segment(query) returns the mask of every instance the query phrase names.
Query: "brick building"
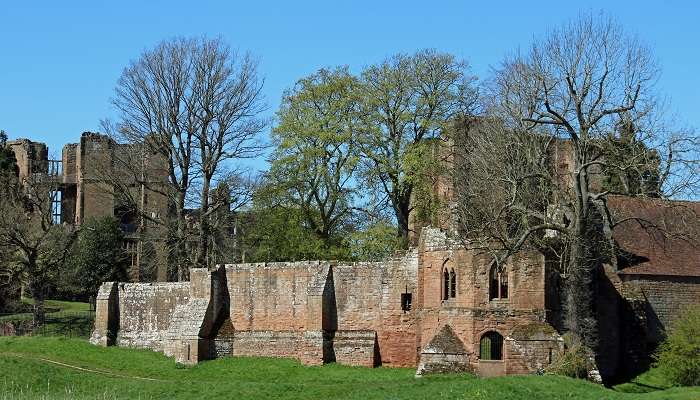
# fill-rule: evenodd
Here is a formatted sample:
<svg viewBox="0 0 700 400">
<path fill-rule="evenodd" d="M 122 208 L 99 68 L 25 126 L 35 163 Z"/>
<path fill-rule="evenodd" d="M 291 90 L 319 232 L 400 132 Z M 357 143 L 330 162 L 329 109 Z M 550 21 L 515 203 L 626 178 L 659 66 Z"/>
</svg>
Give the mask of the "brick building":
<svg viewBox="0 0 700 400">
<path fill-rule="evenodd" d="M 165 165 L 159 157 L 145 150 L 146 146 L 119 144 L 107 136 L 89 132 L 84 132 L 78 143 L 64 145 L 61 158 L 51 159 L 46 144 L 24 139 L 8 141 L 7 146 L 14 151 L 19 171 L 19 179 L 23 180 L 33 175 L 51 182 L 51 192 L 53 219 L 54 223 L 79 225 L 92 218 L 114 216 L 118 220 L 125 235 L 124 247 L 131 257 L 130 277 L 133 281 L 165 279 L 166 255 L 163 246 L 162 226 L 154 222 L 161 216 L 165 216 L 168 210 L 167 199 L 160 193 L 151 189 L 166 184 L 167 172 Z M 137 168 L 125 168 L 127 162 L 133 163 Z M 151 218 L 144 218 L 143 213 L 148 213 Z M 135 177 L 136 171 L 141 176 Z"/>
</svg>

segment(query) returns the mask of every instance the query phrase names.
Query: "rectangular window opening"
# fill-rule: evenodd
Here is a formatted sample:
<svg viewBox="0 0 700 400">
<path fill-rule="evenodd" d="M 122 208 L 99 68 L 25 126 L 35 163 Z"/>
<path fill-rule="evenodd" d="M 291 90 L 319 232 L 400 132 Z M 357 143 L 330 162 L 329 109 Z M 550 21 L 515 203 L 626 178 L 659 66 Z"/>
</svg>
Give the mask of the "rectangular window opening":
<svg viewBox="0 0 700 400">
<path fill-rule="evenodd" d="M 410 311 L 412 306 L 412 293 L 402 293 L 401 296 L 401 307 L 404 312 Z"/>
<path fill-rule="evenodd" d="M 57 225 L 62 223 L 62 203 L 61 205 L 62 200 L 61 191 L 55 190 L 57 191 L 51 191 L 50 196 L 51 200 L 52 220 L 53 224 Z"/>
</svg>

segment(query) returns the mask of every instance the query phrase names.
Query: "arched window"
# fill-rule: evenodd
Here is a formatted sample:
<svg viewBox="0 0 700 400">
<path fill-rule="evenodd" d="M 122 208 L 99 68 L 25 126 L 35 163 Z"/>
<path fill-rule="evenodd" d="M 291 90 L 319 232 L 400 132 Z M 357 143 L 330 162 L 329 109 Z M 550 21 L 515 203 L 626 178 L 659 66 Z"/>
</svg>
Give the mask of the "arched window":
<svg viewBox="0 0 700 400">
<path fill-rule="evenodd" d="M 450 283 L 450 279 L 448 271 L 446 268 L 443 268 L 443 294 L 442 299 L 444 300 L 448 300 L 449 298 Z"/>
<path fill-rule="evenodd" d="M 450 269 L 450 297 L 455 299 L 456 295 L 456 275 L 454 269 Z"/>
<path fill-rule="evenodd" d="M 480 343 L 480 360 L 503 360 L 503 337 L 497 332 L 493 331 L 489 331 L 484 334 L 481 338 Z"/>
<path fill-rule="evenodd" d="M 498 299 L 508 299 L 508 281 L 507 268 L 500 269 L 495 265 L 490 269 L 489 280 L 489 300 Z"/>
</svg>

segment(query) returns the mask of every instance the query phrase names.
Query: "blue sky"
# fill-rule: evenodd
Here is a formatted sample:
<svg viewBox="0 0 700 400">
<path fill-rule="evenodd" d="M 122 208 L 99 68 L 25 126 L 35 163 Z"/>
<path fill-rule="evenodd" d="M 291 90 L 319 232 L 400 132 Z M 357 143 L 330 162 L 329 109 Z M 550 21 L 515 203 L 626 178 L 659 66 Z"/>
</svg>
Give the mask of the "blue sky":
<svg viewBox="0 0 700 400">
<path fill-rule="evenodd" d="M 77 141 L 82 131 L 98 130 L 100 119 L 114 116 L 109 100 L 121 71 L 128 62 L 161 40 L 177 36 L 221 36 L 235 48 L 249 50 L 260 58 L 260 72 L 266 77 L 265 92 L 271 116 L 277 108 L 282 92 L 300 78 L 324 66 L 347 65 L 355 72 L 396 52 L 408 52 L 427 47 L 453 53 L 469 61 L 475 74 L 483 78 L 509 52 L 528 45 L 532 38 L 584 11 L 606 11 L 652 47 L 663 69 L 659 87 L 671 100 L 672 109 L 685 124 L 700 128 L 700 7 L 695 1 L 579 1 L 575 2 L 521 1 L 506 2 L 440 1 L 260 1 L 239 2 L 231 1 L 16 1 L 0 0 L 0 128 L 7 131 L 11 138 L 27 137 L 48 143 L 52 154 L 59 154 L 63 144 Z"/>
</svg>

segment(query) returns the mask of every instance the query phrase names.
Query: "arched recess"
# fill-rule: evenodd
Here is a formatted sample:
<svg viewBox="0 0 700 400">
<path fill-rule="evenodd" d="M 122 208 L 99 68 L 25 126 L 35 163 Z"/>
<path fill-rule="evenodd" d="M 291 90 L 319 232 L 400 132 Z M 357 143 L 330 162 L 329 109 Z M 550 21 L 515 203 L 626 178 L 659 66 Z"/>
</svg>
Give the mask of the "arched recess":
<svg viewBox="0 0 700 400">
<path fill-rule="evenodd" d="M 479 356 L 480 360 L 503 360 L 503 336 L 499 333 L 495 331 L 488 331 L 482 335 L 480 341 Z"/>
<path fill-rule="evenodd" d="M 509 294 L 508 279 L 508 271 L 506 267 L 499 268 L 497 265 L 493 265 L 490 270 L 489 275 L 489 300 L 500 299 L 507 299 Z"/>
</svg>

